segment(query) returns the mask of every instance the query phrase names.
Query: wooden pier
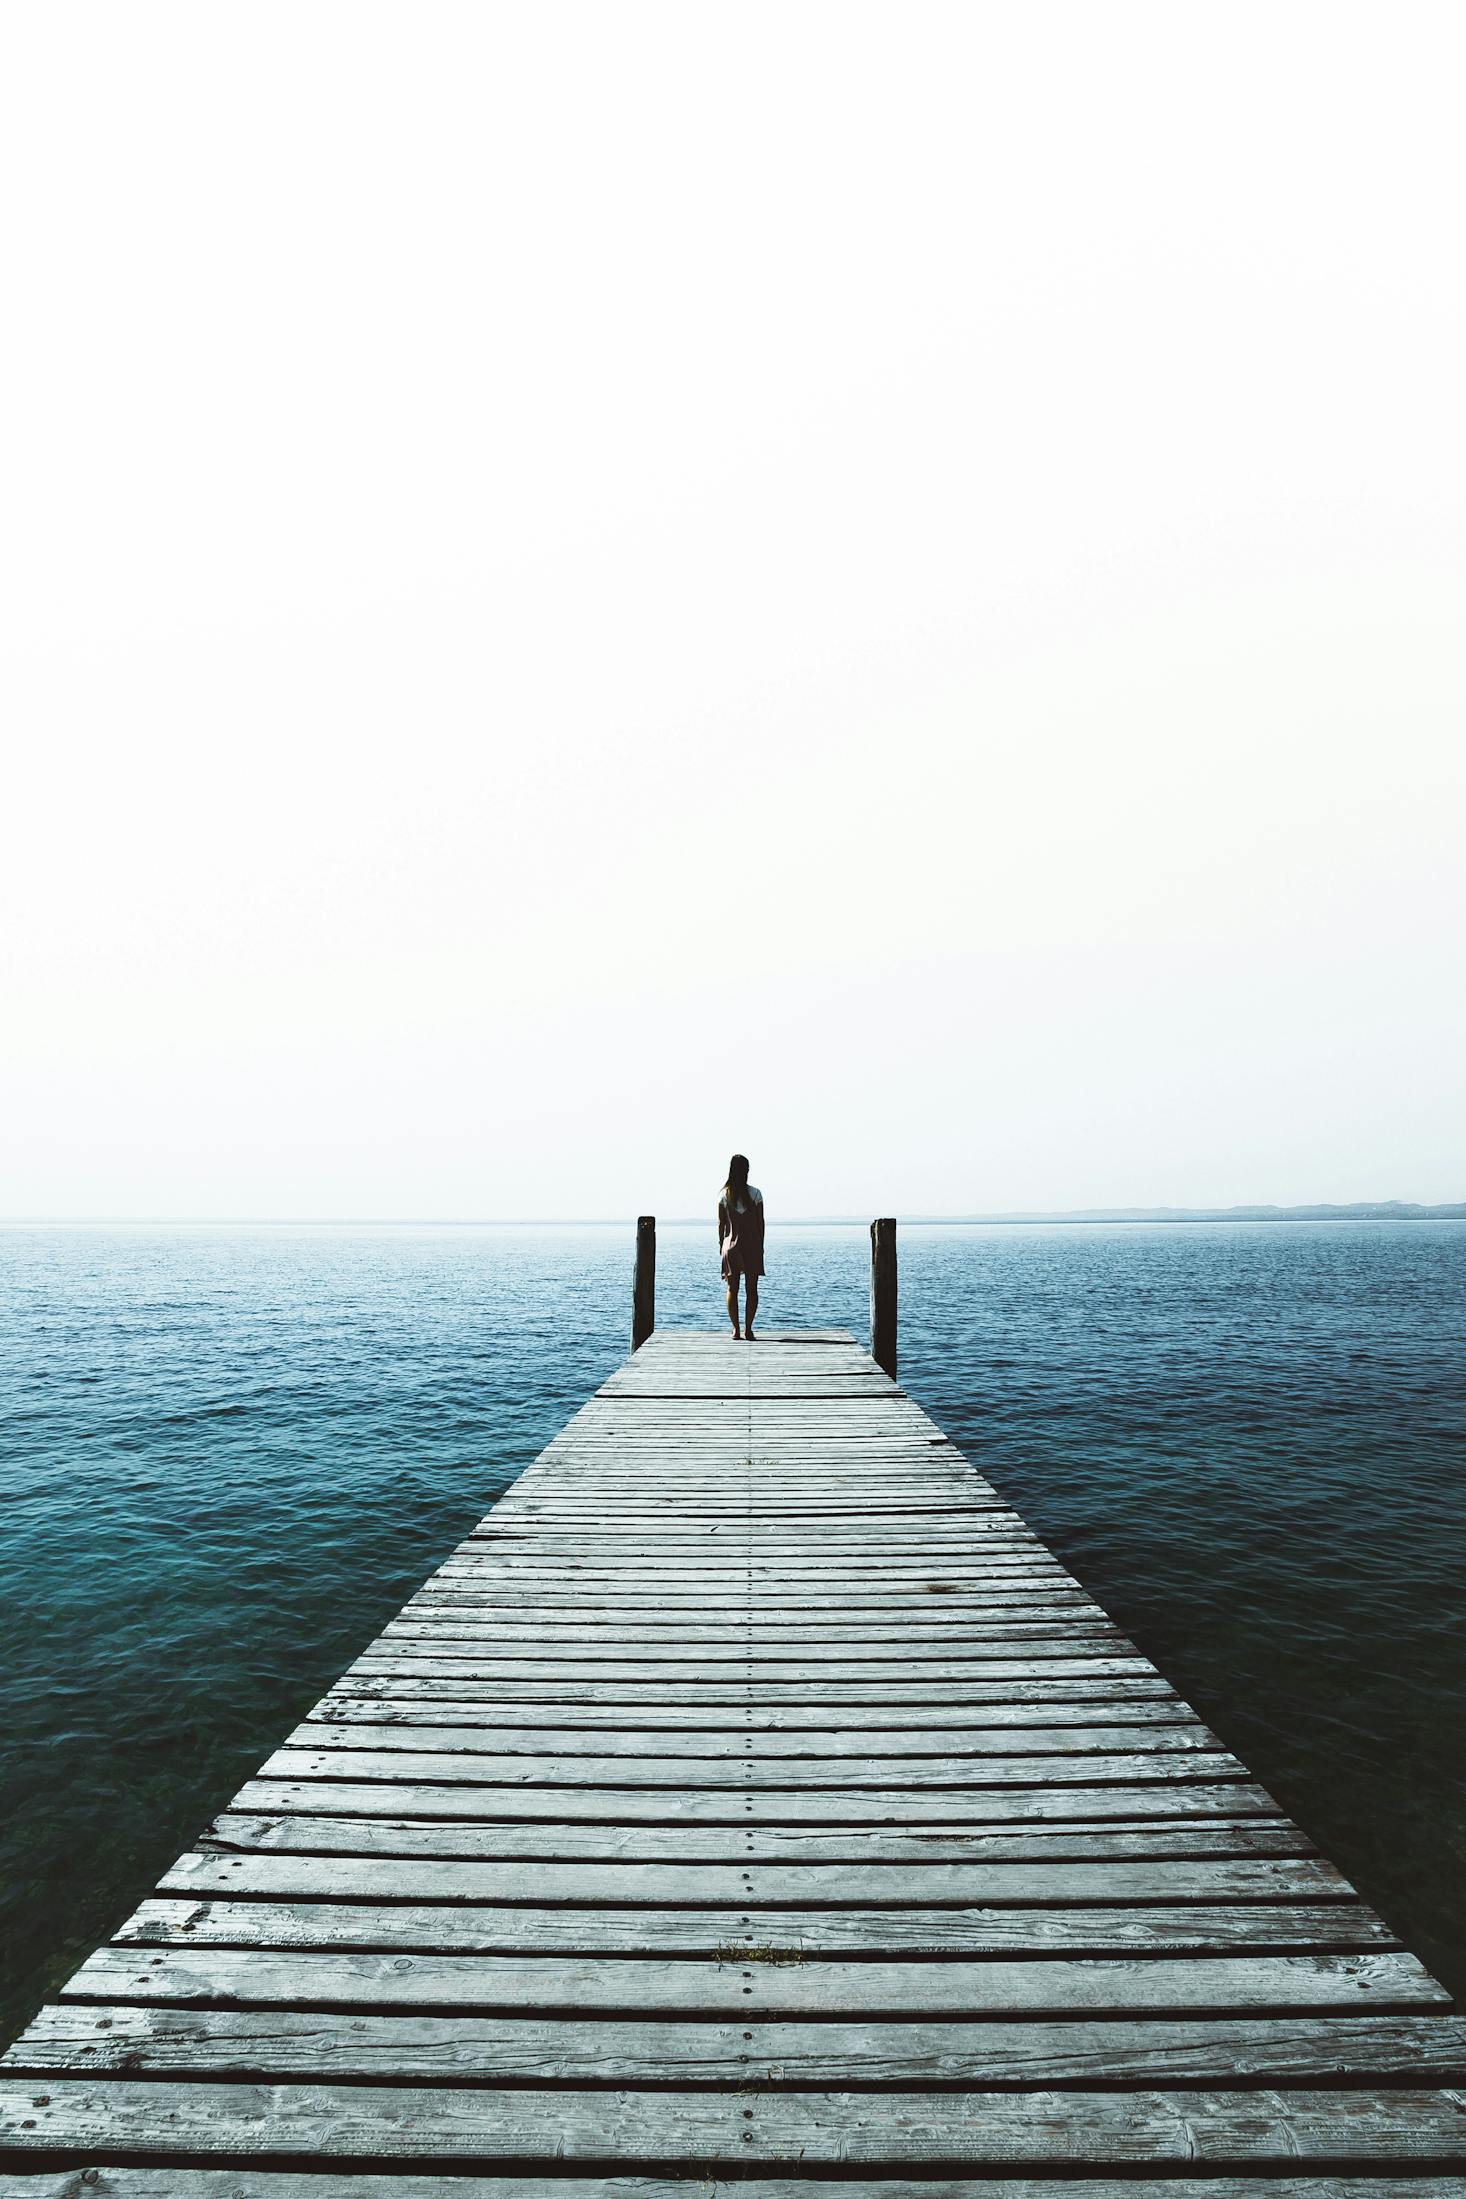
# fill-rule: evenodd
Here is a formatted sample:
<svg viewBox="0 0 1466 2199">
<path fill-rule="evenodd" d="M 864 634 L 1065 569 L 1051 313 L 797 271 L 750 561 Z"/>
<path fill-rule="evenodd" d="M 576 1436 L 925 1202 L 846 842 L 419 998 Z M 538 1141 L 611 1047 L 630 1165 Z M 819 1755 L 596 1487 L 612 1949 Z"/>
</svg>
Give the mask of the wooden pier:
<svg viewBox="0 0 1466 2199">
<path fill-rule="evenodd" d="M 737 1345 L 722 1336 L 660 1331 L 608 1381 L 8 2053 L 0 2089 L 0 2192 L 7 2199 L 489 2199 L 677 2199 L 738 2179 L 772 2199 L 971 2194 L 973 2199 L 1436 2199 L 1466 2193 L 1466 2027 L 1434 1981 L 937 1428 L 847 1333 L 821 1330 Z"/>
</svg>

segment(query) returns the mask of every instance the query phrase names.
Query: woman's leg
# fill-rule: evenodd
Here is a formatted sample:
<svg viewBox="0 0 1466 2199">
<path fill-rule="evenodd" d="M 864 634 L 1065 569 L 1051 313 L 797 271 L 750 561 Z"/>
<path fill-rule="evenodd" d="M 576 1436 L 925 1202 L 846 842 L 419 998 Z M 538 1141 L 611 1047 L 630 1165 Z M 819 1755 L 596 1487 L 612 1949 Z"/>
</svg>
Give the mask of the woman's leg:
<svg viewBox="0 0 1466 2199">
<path fill-rule="evenodd" d="M 755 1275 L 748 1273 L 745 1277 L 746 1309 L 745 1320 L 745 1333 L 748 1340 L 754 1340 L 754 1330 L 753 1326 L 758 1304 L 758 1281 Z"/>
<path fill-rule="evenodd" d="M 726 1296 L 726 1305 L 731 1322 L 734 1339 L 740 1337 L 738 1299 L 738 1278 L 735 1272 L 728 1280 Z"/>
</svg>

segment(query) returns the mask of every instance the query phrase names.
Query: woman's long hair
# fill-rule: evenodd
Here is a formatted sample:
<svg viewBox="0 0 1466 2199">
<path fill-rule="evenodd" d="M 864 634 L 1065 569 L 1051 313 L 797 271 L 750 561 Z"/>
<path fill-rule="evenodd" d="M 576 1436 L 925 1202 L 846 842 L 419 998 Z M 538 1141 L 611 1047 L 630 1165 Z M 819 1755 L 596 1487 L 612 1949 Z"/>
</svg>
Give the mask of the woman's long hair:
<svg viewBox="0 0 1466 2199">
<path fill-rule="evenodd" d="M 747 1203 L 749 1170 L 748 1157 L 735 1153 L 730 1160 L 727 1179 L 722 1194 L 727 1203 L 730 1214 L 736 1210 L 740 1201 Z"/>
</svg>

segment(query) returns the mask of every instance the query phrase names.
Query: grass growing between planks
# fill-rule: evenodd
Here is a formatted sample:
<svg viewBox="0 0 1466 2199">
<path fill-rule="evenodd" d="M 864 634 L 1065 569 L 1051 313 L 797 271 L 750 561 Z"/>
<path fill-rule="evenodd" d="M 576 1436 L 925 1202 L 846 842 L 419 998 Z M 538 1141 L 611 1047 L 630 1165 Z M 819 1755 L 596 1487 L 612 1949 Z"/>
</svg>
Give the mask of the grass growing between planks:
<svg viewBox="0 0 1466 2199">
<path fill-rule="evenodd" d="M 803 1965 L 807 1958 L 801 1949 L 782 1948 L 771 1945 L 746 1947 L 724 1942 L 713 1950 L 713 1958 L 718 1965 L 735 1966 L 759 1963 L 768 1965 L 791 1966 Z"/>
</svg>

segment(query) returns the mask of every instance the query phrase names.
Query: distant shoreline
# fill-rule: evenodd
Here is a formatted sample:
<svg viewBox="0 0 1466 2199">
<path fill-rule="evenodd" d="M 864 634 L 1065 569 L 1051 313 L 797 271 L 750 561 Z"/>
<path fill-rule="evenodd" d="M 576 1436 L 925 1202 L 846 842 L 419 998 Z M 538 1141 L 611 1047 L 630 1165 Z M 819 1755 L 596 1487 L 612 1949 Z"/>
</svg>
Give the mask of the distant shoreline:
<svg viewBox="0 0 1466 2199">
<path fill-rule="evenodd" d="M 1219 1208 L 1112 1208 L 948 1214 L 912 1213 L 898 1216 L 907 1227 L 1223 1223 L 1270 1223 L 1433 1220 L 1466 1221 L 1466 1202 L 1435 1204 L 1383 1201 L 1311 1206 L 1260 1205 Z M 508 1217 L 114 1216 L 35 1216 L 0 1216 L 0 1228 L 156 1227 L 161 1228 L 630 1228 L 635 1217 Z M 869 1215 L 790 1216 L 784 1227 L 864 1227 Z M 710 1217 L 698 1215 L 658 1217 L 665 1227 L 695 1226 Z"/>
<path fill-rule="evenodd" d="M 1431 1219 L 1466 1220 L 1466 1202 L 1430 1204 L 1396 1201 L 1383 1201 L 1333 1205 L 1289 1206 L 1266 1205 L 1217 1208 L 1128 1208 L 974 1214 L 957 1216 L 910 1216 L 912 1222 L 985 1223 L 1069 1223 L 1270 1222 Z"/>
</svg>

